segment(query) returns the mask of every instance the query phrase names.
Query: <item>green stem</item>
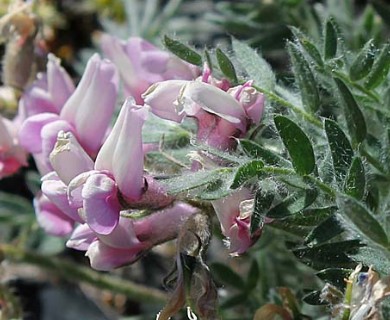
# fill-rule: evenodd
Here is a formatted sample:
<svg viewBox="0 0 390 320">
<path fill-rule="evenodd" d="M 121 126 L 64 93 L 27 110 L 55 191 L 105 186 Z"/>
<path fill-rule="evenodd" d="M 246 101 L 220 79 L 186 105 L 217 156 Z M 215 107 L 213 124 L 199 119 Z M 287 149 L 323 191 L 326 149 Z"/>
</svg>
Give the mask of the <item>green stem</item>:
<svg viewBox="0 0 390 320">
<path fill-rule="evenodd" d="M 276 102 L 285 107 L 299 114 L 305 119 L 309 122 L 318 127 L 321 128 L 323 127 L 322 122 L 311 114 L 306 112 L 306 111 L 299 107 L 282 98 L 276 94 L 263 88 L 261 88 L 255 85 L 253 85 L 254 88 L 265 95 L 271 100 Z"/>
<path fill-rule="evenodd" d="M 110 290 L 116 293 L 120 293 L 125 295 L 133 300 L 142 302 L 153 303 L 164 303 L 168 299 L 164 292 L 153 288 L 149 288 L 112 275 L 100 273 L 91 269 L 77 265 L 74 263 L 59 258 L 42 255 L 27 251 L 21 249 L 8 244 L 0 244 L 0 256 L 15 262 L 22 263 L 20 262 L 31 264 L 52 272 L 66 280 L 73 282 L 83 282 L 88 283 L 98 288 Z"/>
</svg>

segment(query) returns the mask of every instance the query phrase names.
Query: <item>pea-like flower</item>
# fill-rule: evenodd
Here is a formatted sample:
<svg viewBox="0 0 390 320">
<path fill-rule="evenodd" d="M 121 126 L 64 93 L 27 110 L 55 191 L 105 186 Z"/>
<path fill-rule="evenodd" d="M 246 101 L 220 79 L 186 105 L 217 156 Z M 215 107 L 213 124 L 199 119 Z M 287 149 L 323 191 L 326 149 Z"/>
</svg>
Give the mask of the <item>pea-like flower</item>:
<svg viewBox="0 0 390 320">
<path fill-rule="evenodd" d="M 220 222 L 223 235 L 227 238 L 226 242 L 229 248 L 231 255 L 240 255 L 247 251 L 248 248 L 252 246 L 261 235 L 262 229 L 258 229 L 252 236 L 250 232 L 250 221 L 253 210 L 254 201 L 252 193 L 248 189 L 243 188 L 224 198 L 212 201 L 212 204 Z"/>
<path fill-rule="evenodd" d="M 215 85 L 201 81 L 189 81 L 169 80 L 152 85 L 143 95 L 145 100 L 145 104 L 149 106 L 154 114 L 165 119 L 174 121 L 181 122 L 185 116 L 191 117 L 196 119 L 198 125 L 197 136 L 198 141 L 223 150 L 230 149 L 234 146 L 236 142 L 233 138 L 238 138 L 244 136 L 248 129 L 251 123 L 259 123 L 262 114 L 264 105 L 264 99 L 262 94 L 258 92 L 251 86 L 251 82 L 223 91 L 227 84 L 219 84 L 212 81 Z M 209 76 L 206 81 L 210 81 Z"/>
<path fill-rule="evenodd" d="M 26 90 L 23 94 L 19 104 L 19 108 L 18 119 L 21 121 L 33 115 L 47 112 L 56 114 L 60 113 L 62 108 L 74 91 L 75 87 L 71 78 L 65 70 L 60 64 L 60 60 L 52 54 L 48 55 L 47 69 L 46 73 L 42 73 L 38 74 L 37 79 Z"/>
<path fill-rule="evenodd" d="M 93 170 L 81 173 L 69 183 L 68 193 L 71 203 L 79 209 L 79 213 L 83 219 L 93 231 L 99 234 L 109 234 L 114 230 L 118 223 L 121 210 L 132 208 L 143 208 L 156 209 L 164 207 L 172 203 L 173 198 L 167 195 L 163 188 L 151 177 L 144 174 L 143 168 L 144 164 L 142 137 L 142 128 L 147 116 L 148 109 L 135 105 L 134 101 L 128 99 L 123 106 L 113 128 L 99 152 Z"/>
<path fill-rule="evenodd" d="M 22 125 L 19 133 L 19 137 L 22 145 L 25 149 L 37 156 L 44 162 L 40 164 L 41 172 L 46 173 L 52 170 L 49 160 L 49 154 L 52 151 L 57 139 L 57 135 L 61 130 L 67 132 L 72 132 L 83 147 L 93 158 L 102 144 L 115 107 L 118 84 L 118 76 L 114 65 L 110 62 L 106 60 L 101 60 L 96 53 L 88 62 L 85 73 L 76 89 L 66 102 L 59 114 L 48 112 L 37 114 L 30 117 L 25 120 Z M 93 120 L 90 119 L 93 114 Z"/>
<path fill-rule="evenodd" d="M 172 239 L 176 237 L 181 227 L 189 217 L 196 212 L 196 209 L 185 203 L 177 202 L 172 206 L 165 209 L 157 211 L 143 218 L 132 218 L 130 213 L 128 217 L 120 217 L 118 223 L 109 235 L 96 234 L 87 224 L 83 224 L 77 227 L 66 246 L 79 250 L 85 251 L 91 262 L 91 266 L 95 269 L 107 271 L 124 265 L 132 263 L 137 260 L 145 253 L 154 246 Z"/>
<path fill-rule="evenodd" d="M 143 104 L 142 94 L 152 84 L 158 82 L 171 79 L 177 79 L 190 80 L 196 78 L 199 73 L 197 68 L 183 61 L 169 53 L 159 49 L 142 38 L 134 37 L 130 37 L 126 42 L 107 34 L 103 34 L 101 38 L 101 45 L 103 53 L 117 66 L 123 81 L 124 92 L 126 96 L 132 96 L 138 104 Z"/>
</svg>

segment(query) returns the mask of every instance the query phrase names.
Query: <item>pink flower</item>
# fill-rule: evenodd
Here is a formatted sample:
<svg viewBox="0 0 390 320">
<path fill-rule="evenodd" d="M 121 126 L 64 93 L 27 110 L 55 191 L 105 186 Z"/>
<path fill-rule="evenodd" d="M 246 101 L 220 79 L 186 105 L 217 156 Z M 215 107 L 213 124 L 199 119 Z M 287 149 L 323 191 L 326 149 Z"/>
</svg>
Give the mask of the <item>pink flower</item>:
<svg viewBox="0 0 390 320">
<path fill-rule="evenodd" d="M 17 172 L 21 166 L 26 166 L 27 164 L 26 154 L 19 144 L 17 137 L 17 129 L 14 123 L 0 115 L 0 179 L 7 176 L 11 175 Z"/>
<path fill-rule="evenodd" d="M 262 94 L 258 92 L 251 86 L 251 82 L 226 90 L 226 83 L 221 83 L 214 81 L 209 75 L 203 77 L 201 81 L 185 81 L 170 80 L 154 84 L 143 94 L 145 100 L 145 104 L 149 106 L 154 114 L 165 119 L 180 122 L 186 116 L 195 118 L 198 124 L 197 139 L 199 142 L 206 143 L 213 147 L 224 150 L 233 148 L 236 142 L 233 138 L 241 137 L 245 135 L 251 123 L 259 123 L 262 115 L 264 104 L 264 99 Z M 203 80 L 212 82 L 212 84 L 202 82 Z"/>
<path fill-rule="evenodd" d="M 70 77 L 60 64 L 60 60 L 52 54 L 48 54 L 47 72 L 44 74 L 38 74 L 38 79 L 34 81 L 32 85 L 26 90 L 21 99 L 19 106 L 19 112 L 18 119 L 23 120 L 33 115 L 47 112 L 59 114 L 62 108 L 65 103 L 75 90 L 75 87 Z"/>
<path fill-rule="evenodd" d="M 231 255 L 238 255 L 242 254 L 257 241 L 261 234 L 261 228 L 253 235 L 250 234 L 250 221 L 253 210 L 253 196 L 249 190 L 244 188 L 234 192 L 230 195 L 224 198 L 212 201 L 212 204 L 220 222 L 223 235 L 227 237 L 227 242 Z"/>
<path fill-rule="evenodd" d="M 92 160 L 82 148 L 75 138 L 70 132 L 66 133 L 61 131 L 58 135 L 57 142 L 53 151 L 50 156 L 51 163 L 55 171 L 51 172 L 43 177 L 41 189 L 45 199 L 45 210 L 46 214 L 38 214 L 41 210 L 36 206 L 38 216 L 40 224 L 46 229 L 48 229 L 47 225 L 53 225 L 52 221 L 53 217 L 59 217 L 64 221 L 63 217 L 67 217 L 66 221 L 85 223 L 80 216 L 77 207 L 72 207 L 68 200 L 67 190 L 69 182 L 75 177 L 83 172 L 92 170 L 94 164 Z M 38 205 L 41 201 L 39 198 L 35 200 Z M 50 206 L 48 203 L 50 200 Z"/>
<path fill-rule="evenodd" d="M 167 52 L 161 50 L 157 48 L 150 43 L 140 38 L 132 37 L 125 41 L 119 39 L 104 33 L 101 38 L 101 45 L 104 53 L 118 68 L 124 83 L 125 96 L 132 96 L 138 104 L 144 103 L 141 95 L 151 84 L 170 79 L 179 79 L 190 80 L 195 78 L 198 74 L 197 68 L 188 64 Z"/>
<path fill-rule="evenodd" d="M 129 99 L 123 106 L 111 132 L 98 154 L 94 166 L 94 170 L 80 174 L 70 182 L 68 190 L 70 200 L 74 205 L 79 207 L 79 211 L 85 221 L 94 232 L 103 235 L 110 234 L 115 228 L 119 220 L 120 211 L 124 209 L 146 207 L 152 209 L 159 208 L 169 205 L 173 200 L 150 176 L 144 176 L 143 167 L 144 162 L 143 157 L 142 128 L 147 116 L 147 109 L 136 105 Z"/>
<path fill-rule="evenodd" d="M 61 130 L 67 132 L 72 132 L 83 147 L 90 155 L 94 157 L 102 144 L 115 107 L 118 82 L 118 76 L 115 68 L 113 64 L 106 60 L 101 60 L 96 53 L 89 60 L 84 74 L 76 90 L 66 102 L 59 115 L 51 112 L 42 113 L 31 116 L 24 121 L 19 132 L 19 138 L 23 147 L 30 152 L 40 160 L 45 162 L 39 164 L 44 174 L 52 170 L 50 163 L 48 159 L 50 153 L 53 149 L 57 139 L 57 135 Z"/>
<path fill-rule="evenodd" d="M 138 259 L 148 250 L 154 246 L 163 242 L 173 239 L 177 236 L 178 231 L 190 215 L 195 213 L 196 209 L 184 203 L 179 202 L 170 207 L 156 212 L 143 218 L 135 219 L 131 217 L 131 211 L 128 217 L 120 217 L 118 223 L 109 235 L 103 235 L 93 232 L 87 224 L 80 225 L 75 230 L 69 241 L 67 242 L 67 246 L 78 250 L 85 250 L 93 268 L 99 270 L 107 271 L 124 265 L 132 263 Z"/>
</svg>

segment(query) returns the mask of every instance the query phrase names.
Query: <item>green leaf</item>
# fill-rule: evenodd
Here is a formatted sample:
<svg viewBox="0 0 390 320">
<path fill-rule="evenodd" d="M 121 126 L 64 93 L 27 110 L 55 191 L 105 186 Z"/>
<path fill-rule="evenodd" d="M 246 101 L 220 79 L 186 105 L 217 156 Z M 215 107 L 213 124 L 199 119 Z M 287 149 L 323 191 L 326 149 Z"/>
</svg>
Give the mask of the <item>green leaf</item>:
<svg viewBox="0 0 390 320">
<path fill-rule="evenodd" d="M 311 205 L 314 202 L 318 195 L 317 189 L 306 189 L 308 190 L 297 192 L 295 193 L 285 199 L 280 203 L 270 209 L 267 213 L 267 217 L 278 219 L 284 218 L 290 215 L 297 213 Z"/>
<path fill-rule="evenodd" d="M 389 72 L 390 66 L 390 43 L 386 43 L 381 50 L 377 58 L 374 62 L 370 72 L 367 77 L 365 81 L 365 87 L 369 89 L 373 89 L 379 86 L 386 78 Z"/>
<path fill-rule="evenodd" d="M 365 172 L 362 160 L 357 156 L 353 161 L 345 181 L 344 189 L 345 193 L 359 200 L 363 198 L 365 191 L 366 180 L 365 176 Z"/>
<path fill-rule="evenodd" d="M 315 274 L 320 278 L 320 279 L 326 282 L 331 284 L 341 290 L 345 290 L 345 279 L 347 279 L 353 270 L 352 269 L 334 268 L 328 268 L 323 270 Z"/>
<path fill-rule="evenodd" d="M 22 197 L 13 194 L 2 192 L 0 192 L 0 215 L 14 215 L 16 219 L 19 215 L 30 214 L 34 213 L 34 209 L 31 202 Z"/>
<path fill-rule="evenodd" d="M 265 163 L 272 165 L 281 164 L 288 165 L 288 161 L 287 161 L 283 158 L 277 154 L 269 150 L 250 140 L 244 139 L 240 139 L 239 142 L 242 149 L 249 157 L 254 158 L 258 158 L 262 159 Z"/>
<path fill-rule="evenodd" d="M 247 73 L 250 79 L 254 81 L 255 85 L 259 86 L 259 87 L 269 91 L 273 91 L 276 81 L 275 76 L 272 69 L 266 61 L 253 49 L 245 43 L 240 41 L 233 38 L 232 41 L 232 45 L 235 55 L 237 59 L 240 63 Z"/>
<path fill-rule="evenodd" d="M 202 59 L 201 55 L 182 43 L 176 40 L 172 39 L 165 35 L 164 38 L 163 42 L 167 49 L 177 56 L 181 59 L 191 64 L 198 65 L 196 66 L 201 66 L 202 64 Z"/>
<path fill-rule="evenodd" d="M 181 175 L 177 177 L 172 178 L 163 180 L 158 180 L 166 189 L 169 194 L 175 194 L 186 191 L 203 186 L 205 186 L 220 179 L 225 174 L 232 170 L 224 168 L 225 169 L 218 169 L 210 171 L 200 171 L 192 173 Z"/>
<path fill-rule="evenodd" d="M 235 175 L 233 179 L 233 181 L 230 187 L 232 189 L 236 189 L 242 185 L 243 183 L 252 178 L 259 175 L 262 171 L 261 169 L 264 167 L 264 163 L 260 160 L 252 160 L 239 167 L 238 168 Z"/>
<path fill-rule="evenodd" d="M 356 57 L 352 64 L 350 68 L 350 72 L 349 72 L 351 80 L 356 81 L 361 79 L 365 77 L 370 71 L 372 66 L 375 59 L 375 49 L 373 44 L 374 40 L 370 39 L 365 45 Z"/>
<path fill-rule="evenodd" d="M 277 129 L 288 152 L 292 161 L 293 166 L 298 174 L 303 175 L 309 174 L 314 171 L 315 167 L 315 160 L 313 148 L 309 139 L 306 135 L 300 128 L 300 127 L 291 120 L 283 116 L 278 115 L 274 117 L 274 121 Z"/>
<path fill-rule="evenodd" d="M 317 48 L 308 37 L 297 28 L 293 27 L 291 27 L 291 29 L 294 35 L 299 42 L 299 43 L 302 47 L 304 49 L 317 65 L 318 67 L 323 68 L 324 64 L 320 53 Z"/>
<path fill-rule="evenodd" d="M 337 43 L 338 35 L 337 28 L 333 19 L 331 18 L 325 23 L 324 32 L 324 58 L 327 60 L 335 57 L 337 52 Z"/>
<path fill-rule="evenodd" d="M 303 106 L 309 111 L 313 112 L 313 113 L 317 111 L 319 107 L 319 95 L 317 85 L 309 64 L 306 60 L 299 47 L 293 43 L 289 42 L 287 46 L 292 63 L 293 69 L 295 76 L 297 82 L 300 89 Z"/>
<path fill-rule="evenodd" d="M 291 216 L 284 220 L 285 221 L 291 221 L 291 223 L 302 226 L 315 226 L 317 225 L 332 215 L 337 211 L 337 207 L 335 206 L 332 206 L 328 207 L 312 208 L 306 209 L 295 215 Z"/>
<path fill-rule="evenodd" d="M 372 213 L 359 202 L 353 198 L 348 196 L 340 195 L 337 199 L 338 204 L 342 214 L 349 221 L 356 230 L 367 238 L 380 245 L 387 246 L 388 244 L 388 239 L 386 234 L 379 222 L 375 218 Z"/>
<path fill-rule="evenodd" d="M 361 248 L 358 252 L 349 256 L 357 262 L 362 263 L 367 266 L 374 266 L 374 270 L 375 270 L 387 276 L 389 274 L 390 266 L 390 258 L 388 250 L 382 250 L 377 247 L 369 247 L 365 247 Z"/>
<path fill-rule="evenodd" d="M 350 134 L 352 138 L 353 143 L 359 143 L 363 141 L 366 137 L 367 131 L 365 120 L 363 115 L 360 109 L 348 87 L 344 84 L 342 80 L 334 78 L 336 84 L 340 93 L 348 129 Z"/>
<path fill-rule="evenodd" d="M 309 235 L 305 239 L 305 243 L 309 246 L 320 244 L 325 242 L 333 238 L 338 235 L 344 231 L 344 229 L 339 220 L 333 215 L 322 222 L 311 231 Z"/>
<path fill-rule="evenodd" d="M 211 266 L 211 271 L 213 275 L 219 281 L 223 284 L 229 285 L 234 287 L 238 289 L 244 290 L 246 286 L 244 281 L 239 274 L 238 274 L 230 268 L 224 264 L 220 263 L 213 263 Z"/>
<path fill-rule="evenodd" d="M 260 229 L 261 229 L 264 223 L 264 219 L 266 211 L 269 209 L 272 203 L 274 198 L 274 194 L 270 192 L 264 192 L 260 189 L 256 192 L 254 200 L 254 209 L 251 217 L 250 230 L 251 235 L 254 235 Z"/>
<path fill-rule="evenodd" d="M 347 240 L 345 241 L 335 242 L 323 244 L 311 247 L 306 247 L 294 249 L 292 251 L 295 256 L 303 263 L 315 269 L 320 270 L 331 267 L 334 268 L 354 268 L 356 264 L 351 258 L 349 258 L 348 254 L 355 254 L 362 245 L 359 240 Z"/>
<path fill-rule="evenodd" d="M 234 83 L 238 83 L 236 72 L 233 64 L 226 54 L 220 49 L 218 47 L 216 50 L 216 55 L 219 66 L 223 74 L 230 80 Z"/>
<path fill-rule="evenodd" d="M 353 152 L 352 147 L 348 139 L 343 131 L 335 121 L 329 119 L 325 119 L 324 123 L 324 127 L 331 152 L 332 160 L 333 164 L 333 168 L 337 179 L 343 181 L 351 164 L 353 156 Z"/>
</svg>

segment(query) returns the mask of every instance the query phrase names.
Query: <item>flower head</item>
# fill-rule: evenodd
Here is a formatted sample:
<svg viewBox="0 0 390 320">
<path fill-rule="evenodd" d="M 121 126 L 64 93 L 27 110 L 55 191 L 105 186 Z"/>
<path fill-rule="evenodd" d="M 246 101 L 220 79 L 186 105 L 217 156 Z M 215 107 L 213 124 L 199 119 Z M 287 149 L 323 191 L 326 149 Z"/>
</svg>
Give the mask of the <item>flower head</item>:
<svg viewBox="0 0 390 320">
<path fill-rule="evenodd" d="M 159 49 L 143 39 L 136 37 L 131 37 L 126 42 L 106 34 L 101 36 L 101 45 L 104 53 L 118 68 L 124 83 L 125 96 L 132 96 L 138 104 L 143 104 L 142 94 L 148 87 L 154 83 L 170 79 L 177 79 L 190 80 L 195 78 L 198 74 L 197 69 L 169 53 Z"/>
</svg>

